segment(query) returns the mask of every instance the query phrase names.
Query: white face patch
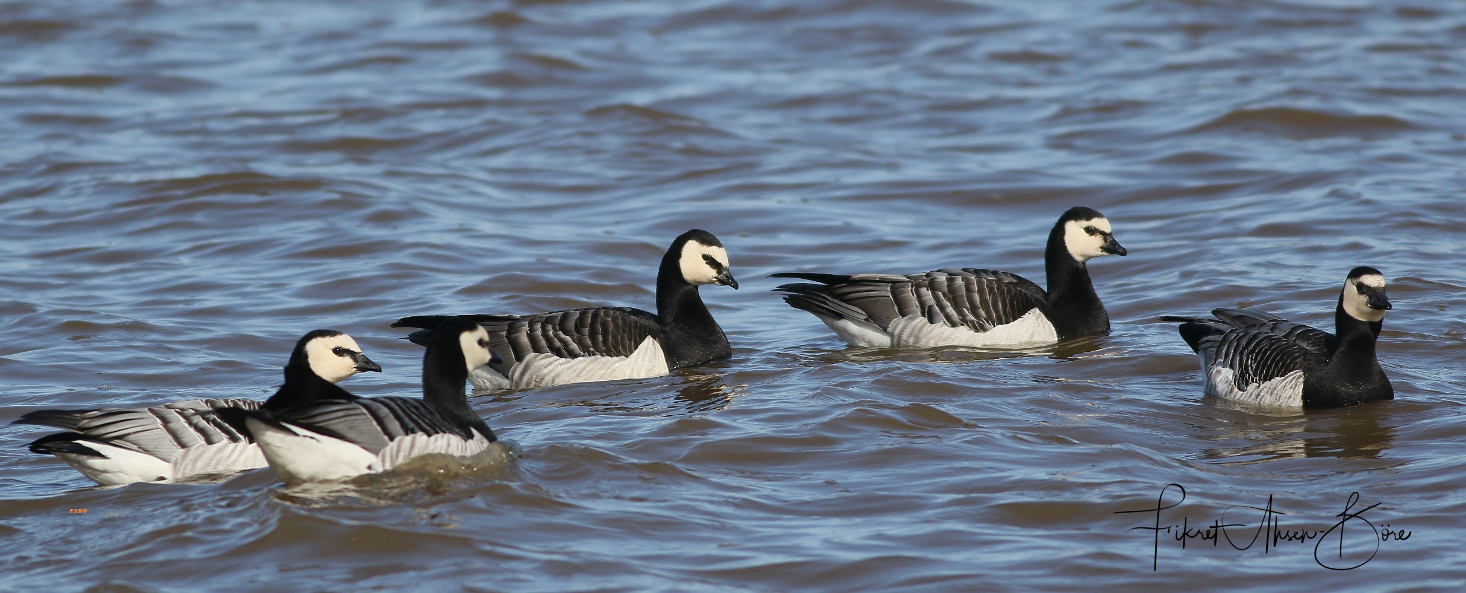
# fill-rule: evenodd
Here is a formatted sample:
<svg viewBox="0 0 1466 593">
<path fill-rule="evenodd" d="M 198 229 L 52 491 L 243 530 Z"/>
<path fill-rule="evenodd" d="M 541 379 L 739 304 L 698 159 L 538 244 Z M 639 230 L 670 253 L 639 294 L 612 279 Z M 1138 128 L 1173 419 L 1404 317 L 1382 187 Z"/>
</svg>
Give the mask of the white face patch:
<svg viewBox="0 0 1466 593">
<path fill-rule="evenodd" d="M 1064 241 L 1069 253 L 1076 261 L 1083 263 L 1095 257 L 1108 254 L 1101 249 L 1106 244 L 1108 235 L 1112 232 L 1110 222 L 1104 218 L 1097 218 L 1085 221 L 1070 221 L 1065 223 Z M 1092 234 L 1090 229 L 1095 230 Z"/>
<path fill-rule="evenodd" d="M 729 269 L 729 260 L 725 249 L 720 246 L 709 246 L 696 241 L 689 241 L 684 244 L 679 261 L 680 270 L 684 280 L 693 285 L 715 284 L 720 273 Z M 705 256 L 710 258 L 722 267 L 717 270 L 706 261 Z"/>
<path fill-rule="evenodd" d="M 1353 318 L 1368 322 L 1381 322 L 1385 316 L 1386 311 L 1381 309 L 1369 308 L 1366 296 L 1360 293 L 1356 284 L 1365 286 L 1367 290 L 1373 290 L 1382 291 L 1385 286 L 1385 279 L 1382 275 L 1368 274 L 1355 279 L 1347 279 L 1343 291 L 1343 305 L 1345 312 Z"/>
<path fill-rule="evenodd" d="M 305 349 L 309 366 L 314 373 L 329 382 L 336 383 L 357 373 L 357 365 L 350 353 L 361 354 L 361 349 L 352 338 L 344 334 L 316 338 L 307 343 Z M 338 348 L 350 351 L 337 354 Z"/>
<path fill-rule="evenodd" d="M 492 359 L 492 354 L 488 347 L 489 339 L 488 331 L 479 326 L 474 329 L 460 333 L 460 346 L 463 352 L 467 369 L 471 372 L 475 369 L 488 363 Z"/>
</svg>

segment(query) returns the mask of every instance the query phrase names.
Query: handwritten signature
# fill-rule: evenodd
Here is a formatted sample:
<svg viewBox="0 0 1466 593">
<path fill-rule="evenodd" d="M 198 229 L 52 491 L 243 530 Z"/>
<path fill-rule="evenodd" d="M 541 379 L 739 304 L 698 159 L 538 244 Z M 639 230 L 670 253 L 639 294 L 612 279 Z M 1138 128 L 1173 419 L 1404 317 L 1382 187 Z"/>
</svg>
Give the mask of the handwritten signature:
<svg viewBox="0 0 1466 593">
<path fill-rule="evenodd" d="M 1362 515 L 1381 504 L 1376 503 L 1355 511 L 1361 495 L 1356 491 L 1349 495 L 1341 512 L 1334 516 L 1339 520 L 1325 530 L 1285 528 L 1279 518 L 1288 514 L 1275 509 L 1273 496 L 1269 495 L 1266 506 L 1231 505 L 1207 526 L 1191 527 L 1188 516 L 1182 516 L 1180 523 L 1163 523 L 1162 512 L 1177 508 L 1186 498 L 1185 488 L 1179 484 L 1171 483 L 1162 488 L 1154 507 L 1131 510 L 1116 511 L 1115 514 L 1148 513 L 1154 514 L 1154 521 L 1149 525 L 1135 526 L 1130 530 L 1153 531 L 1153 571 L 1158 570 L 1161 535 L 1166 534 L 1180 543 L 1183 550 L 1189 541 L 1209 542 L 1217 548 L 1224 539 L 1231 548 L 1241 551 L 1250 549 L 1261 540 L 1264 555 L 1286 543 L 1304 544 L 1314 540 L 1313 558 L 1319 566 L 1330 570 L 1343 571 L 1358 568 L 1375 558 L 1384 542 L 1409 540 L 1410 530 L 1393 529 L 1386 523 L 1379 527 Z M 1255 522 L 1228 522 L 1229 513 L 1233 519 L 1250 512 L 1260 513 Z"/>
</svg>

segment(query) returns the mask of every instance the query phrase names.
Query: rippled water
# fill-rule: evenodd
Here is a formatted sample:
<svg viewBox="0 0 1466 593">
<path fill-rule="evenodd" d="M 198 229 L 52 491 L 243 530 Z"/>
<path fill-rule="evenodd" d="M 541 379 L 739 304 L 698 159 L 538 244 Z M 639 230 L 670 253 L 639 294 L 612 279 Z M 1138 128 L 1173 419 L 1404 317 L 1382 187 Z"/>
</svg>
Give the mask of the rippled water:
<svg viewBox="0 0 1466 593">
<path fill-rule="evenodd" d="M 524 451 L 515 465 L 386 476 L 350 488 L 285 490 L 267 469 L 212 484 L 97 488 L 58 461 L 24 451 L 43 428 L 0 428 L 0 589 L 20 591 L 338 591 L 346 589 L 515 591 L 1076 590 L 1457 590 L 1466 564 L 1462 392 L 1466 337 L 1465 199 L 1466 14 L 1454 3 L 1185 0 L 1009 3 L 956 1 L 636 2 L 418 0 L 411 2 L 17 2 L 0 12 L 0 422 L 50 407 L 135 406 L 196 396 L 268 396 L 295 337 L 319 326 L 349 331 L 387 371 L 346 384 L 361 395 L 413 394 L 422 353 L 387 325 L 405 313 L 528 312 L 598 303 L 651 307 L 656 259 L 678 232 L 706 227 L 726 243 L 743 290 L 702 290 L 736 350 L 732 360 L 664 378 L 478 396 L 474 407 Z M 792 270 L 914 272 L 950 266 L 994 267 L 1041 279 L 1043 237 L 1059 212 L 1080 203 L 1107 213 L 1130 256 L 1090 262 L 1114 333 L 1026 356 L 987 352 L 846 350 L 815 318 L 782 305 L 767 274 Z M 1394 304 L 1379 347 L 1398 399 L 1354 409 L 1269 415 L 1202 399 L 1196 359 L 1161 316 L 1243 304 L 1327 327 L 1344 273 L 1357 264 L 1383 269 Z M 1251 537 L 1263 517 L 1281 534 L 1312 531 L 1305 543 Z M 1232 522 L 1223 541 L 1174 536 Z M 1342 521 L 1347 554 L 1330 557 Z"/>
</svg>

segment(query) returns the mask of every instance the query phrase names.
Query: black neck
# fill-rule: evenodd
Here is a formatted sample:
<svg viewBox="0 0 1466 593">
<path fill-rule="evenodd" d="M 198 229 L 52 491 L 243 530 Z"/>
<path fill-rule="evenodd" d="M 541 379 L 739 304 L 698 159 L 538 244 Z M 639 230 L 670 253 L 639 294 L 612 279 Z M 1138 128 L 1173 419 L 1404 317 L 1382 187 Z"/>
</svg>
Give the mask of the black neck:
<svg viewBox="0 0 1466 593">
<path fill-rule="evenodd" d="M 1336 309 L 1336 340 L 1334 350 L 1331 354 L 1329 364 L 1335 374 L 1349 381 L 1371 379 L 1377 375 L 1382 377 L 1382 372 L 1378 364 L 1376 352 L 1377 337 L 1382 329 L 1382 321 L 1370 322 L 1357 319 L 1349 315 L 1341 303 Z"/>
<path fill-rule="evenodd" d="M 697 287 L 683 280 L 678 259 L 673 253 L 669 252 L 662 261 L 658 276 L 656 297 L 658 321 L 663 333 L 661 340 L 663 350 L 671 370 L 688 366 L 693 366 L 730 356 L 731 350 L 724 333 L 702 300 Z"/>
<path fill-rule="evenodd" d="M 1346 313 L 1341 302 L 1336 311 L 1336 337 L 1328 363 L 1324 370 L 1333 380 L 1329 389 L 1311 389 L 1307 383 L 1304 390 L 1304 406 L 1331 407 L 1358 404 L 1376 400 L 1393 398 L 1393 391 L 1383 370 L 1379 365 L 1376 354 L 1376 339 L 1382 328 L 1382 322 L 1368 322 L 1354 318 Z"/>
<path fill-rule="evenodd" d="M 458 343 L 459 332 L 440 332 L 443 336 L 434 336 L 434 341 L 430 343 L 424 357 L 422 381 L 424 401 L 450 419 L 464 423 L 475 428 L 491 442 L 497 439 L 486 424 L 474 412 L 468 402 L 466 388 L 469 373 L 461 347 Z"/>
<path fill-rule="evenodd" d="M 285 382 L 264 404 L 265 409 L 280 410 L 324 400 L 351 400 L 357 397 L 338 386 L 324 379 L 308 368 L 306 364 L 293 359 L 284 369 Z"/>
<path fill-rule="evenodd" d="M 1106 311 L 1095 291 L 1085 264 L 1074 260 L 1064 242 L 1065 225 L 1057 225 L 1050 234 L 1045 253 L 1045 267 L 1047 280 L 1046 293 L 1050 310 L 1045 312 L 1055 324 L 1060 339 L 1078 336 L 1109 332 L 1109 319 Z"/>
</svg>

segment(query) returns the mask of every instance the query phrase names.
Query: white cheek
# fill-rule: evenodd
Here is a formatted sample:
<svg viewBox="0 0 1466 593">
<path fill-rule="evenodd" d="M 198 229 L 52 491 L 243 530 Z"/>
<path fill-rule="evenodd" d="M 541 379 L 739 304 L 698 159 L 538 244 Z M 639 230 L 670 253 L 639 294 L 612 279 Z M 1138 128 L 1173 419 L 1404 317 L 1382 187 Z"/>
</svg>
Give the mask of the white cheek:
<svg viewBox="0 0 1466 593">
<path fill-rule="evenodd" d="M 1367 274 L 1360 276 L 1357 280 L 1357 282 L 1364 285 L 1379 289 L 1384 289 L 1386 282 L 1384 277 L 1380 275 Z"/>
<path fill-rule="evenodd" d="M 689 284 L 698 285 L 712 284 L 716 282 L 717 272 L 708 265 L 702 256 L 707 255 L 726 266 L 728 261 L 725 249 L 721 247 L 704 245 L 694 242 L 688 242 L 684 247 L 678 264 L 683 277 Z"/>
<path fill-rule="evenodd" d="M 1368 322 L 1380 322 L 1385 316 L 1386 311 L 1373 309 L 1368 307 L 1366 299 L 1359 294 L 1353 283 L 1347 283 L 1344 289 L 1344 311 L 1353 318 Z"/>
<path fill-rule="evenodd" d="M 318 373 L 326 380 L 333 383 L 341 381 L 354 374 L 355 370 L 354 365 L 349 364 L 347 360 L 341 357 L 335 357 L 333 364 L 327 365 L 328 369 L 324 374 Z"/>
<path fill-rule="evenodd" d="M 460 348 L 464 355 L 466 367 L 471 372 L 489 362 L 492 356 L 488 349 L 479 345 L 479 341 L 488 341 L 488 336 L 485 330 L 463 332 L 460 336 Z"/>
<path fill-rule="evenodd" d="M 335 383 L 345 379 L 356 373 L 355 363 L 350 358 L 336 355 L 332 350 L 337 347 L 343 347 L 359 352 L 359 347 L 351 340 L 343 336 L 336 336 L 331 338 L 314 340 L 307 345 L 307 360 L 312 371 L 322 378 L 330 382 Z"/>
<path fill-rule="evenodd" d="M 1101 249 L 1104 243 L 1102 236 L 1088 234 L 1081 223 L 1074 221 L 1070 221 L 1065 224 L 1065 244 L 1070 254 L 1076 261 L 1083 263 L 1093 258 L 1105 254 Z"/>
</svg>

